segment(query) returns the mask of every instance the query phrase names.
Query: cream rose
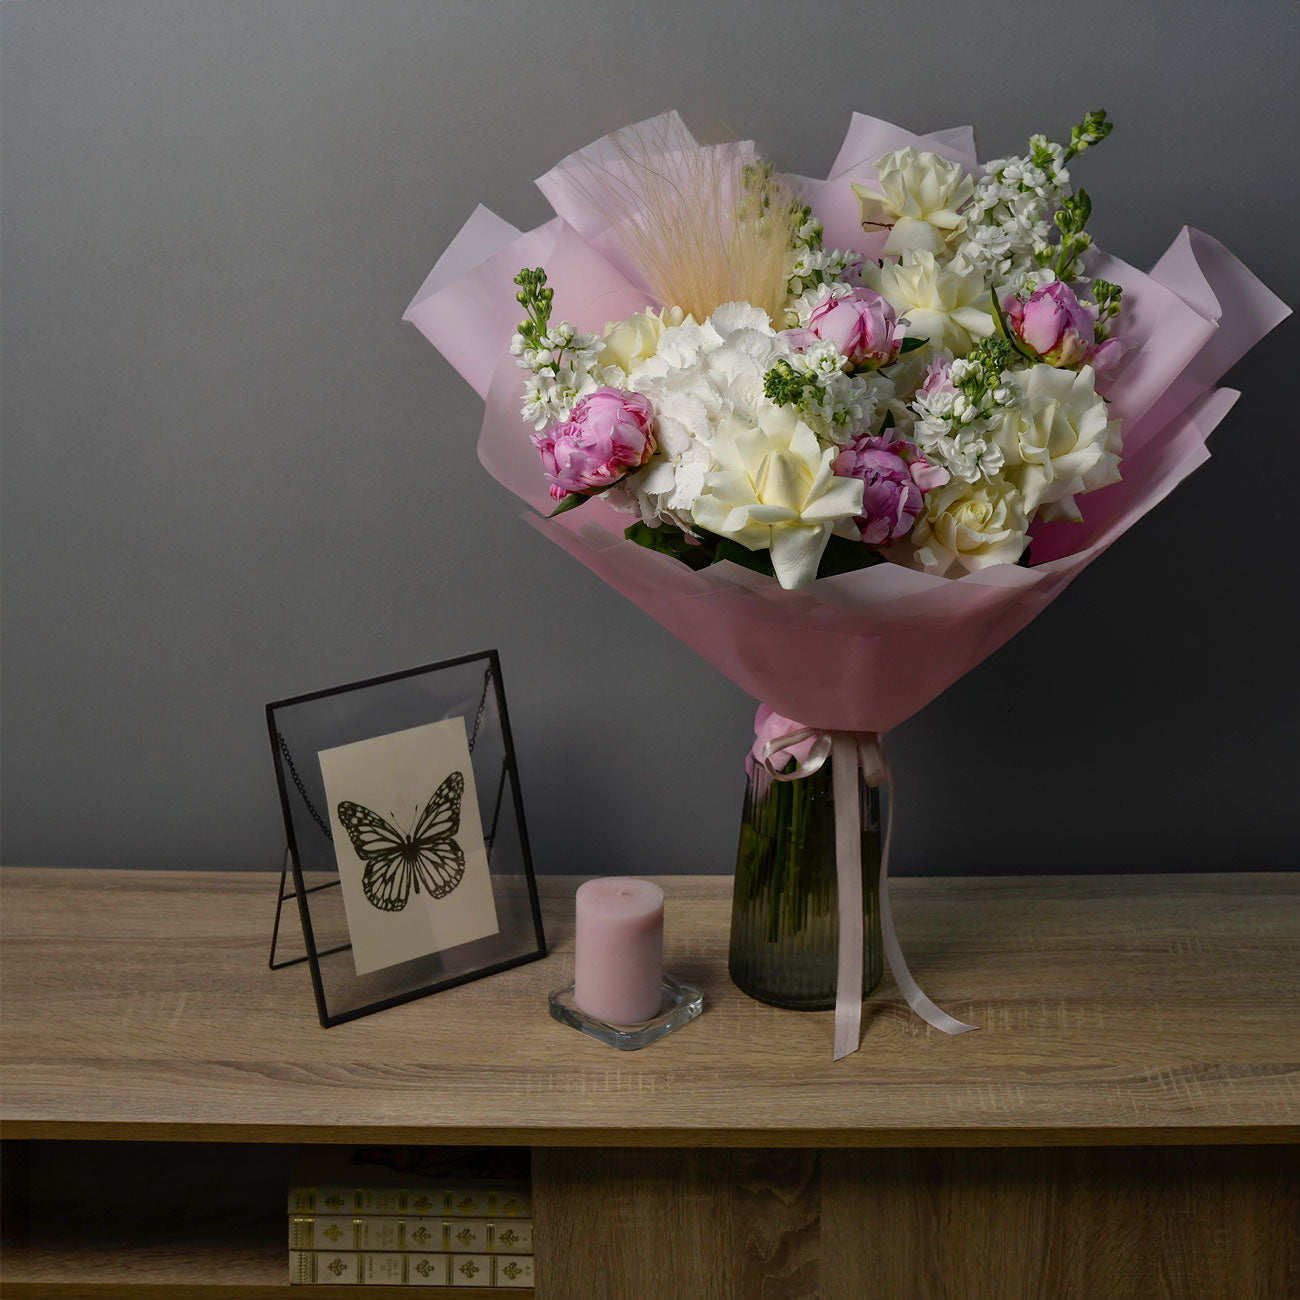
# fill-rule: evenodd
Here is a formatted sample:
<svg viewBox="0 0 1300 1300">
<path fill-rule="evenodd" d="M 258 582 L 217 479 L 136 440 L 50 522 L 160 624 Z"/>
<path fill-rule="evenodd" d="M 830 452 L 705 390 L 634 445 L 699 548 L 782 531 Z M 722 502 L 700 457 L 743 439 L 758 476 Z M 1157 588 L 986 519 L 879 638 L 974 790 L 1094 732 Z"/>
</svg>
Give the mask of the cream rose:
<svg viewBox="0 0 1300 1300">
<path fill-rule="evenodd" d="M 911 250 L 942 254 L 952 240 L 965 229 L 967 221 L 960 209 L 974 196 L 974 180 L 961 166 L 934 153 L 909 147 L 886 155 L 877 162 L 878 191 L 854 182 L 852 187 L 860 202 L 863 228 L 892 227 L 883 250 L 886 255 L 895 256 Z"/>
<path fill-rule="evenodd" d="M 926 509 L 910 536 L 916 548 L 916 556 L 927 571 L 944 576 L 957 569 L 969 572 L 995 563 L 1015 563 L 1023 551 L 1028 523 L 1017 489 L 1003 478 L 992 477 L 971 485 L 957 479 L 926 494 Z"/>
<path fill-rule="evenodd" d="M 693 319 L 685 315 L 679 306 L 656 312 L 647 311 L 638 313 L 624 320 L 607 324 L 603 336 L 604 348 L 600 355 L 603 383 L 621 386 L 616 381 L 627 377 L 637 365 L 655 355 L 662 335 L 667 328 L 681 325 L 686 322 L 694 323 Z M 612 371 L 621 372 L 611 376 Z"/>
<path fill-rule="evenodd" d="M 994 323 L 988 307 L 983 275 L 977 270 L 954 270 L 937 262 L 933 253 L 926 251 L 908 252 L 901 263 L 885 263 L 882 267 L 868 261 L 862 278 L 889 302 L 900 318 L 906 317 L 908 336 L 927 338 L 935 349 L 946 348 L 959 357 L 969 352 L 977 339 L 993 334 Z"/>
<path fill-rule="evenodd" d="M 789 407 L 760 409 L 752 423 L 728 416 L 720 424 L 712 450 L 719 467 L 705 475 L 705 488 L 691 509 L 697 525 L 753 550 L 769 549 L 774 570 L 782 588 L 793 589 L 813 580 L 834 525 L 862 513 L 863 481 L 835 476 L 831 465 L 839 448 L 823 449 L 812 431 Z"/>
<path fill-rule="evenodd" d="M 1077 521 L 1082 518 L 1073 497 L 1119 480 L 1120 421 L 1109 419 L 1106 404 L 1096 392 L 1094 371 L 1086 364 L 1076 372 L 1040 363 L 1015 376 L 1024 393 L 1023 401 L 1010 408 L 992 438 L 1006 456 L 1002 474 L 1021 490 L 1026 516 Z"/>
</svg>

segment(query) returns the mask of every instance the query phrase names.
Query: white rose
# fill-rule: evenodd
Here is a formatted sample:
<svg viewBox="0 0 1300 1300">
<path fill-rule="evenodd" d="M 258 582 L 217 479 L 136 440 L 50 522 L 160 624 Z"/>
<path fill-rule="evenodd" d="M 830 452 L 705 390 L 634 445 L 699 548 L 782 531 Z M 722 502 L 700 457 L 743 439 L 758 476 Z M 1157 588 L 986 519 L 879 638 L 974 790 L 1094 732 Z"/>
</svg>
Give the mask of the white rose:
<svg viewBox="0 0 1300 1300">
<path fill-rule="evenodd" d="M 1003 478 L 993 477 L 971 485 L 958 480 L 928 492 L 925 499 L 925 513 L 919 518 L 910 538 L 916 547 L 916 557 L 928 572 L 946 575 L 956 567 L 969 572 L 995 563 L 1015 563 L 1023 550 L 1028 523 L 1017 489 Z"/>
<path fill-rule="evenodd" d="M 892 226 L 883 252 L 890 257 L 911 250 L 942 254 L 951 240 L 966 228 L 966 217 L 959 211 L 974 195 L 974 180 L 961 166 L 934 153 L 909 147 L 886 155 L 877 162 L 879 191 L 854 183 L 852 187 L 860 202 L 863 227 Z"/>
<path fill-rule="evenodd" d="M 931 251 L 908 252 L 901 263 L 885 263 L 882 267 L 869 262 L 863 273 L 864 281 L 889 301 L 899 317 L 906 317 L 908 336 L 925 338 L 937 349 L 946 349 L 959 356 L 969 352 L 977 339 L 994 333 L 994 323 L 989 309 L 983 275 L 977 270 L 953 269 L 938 263 Z"/>
<path fill-rule="evenodd" d="M 718 468 L 705 475 L 705 488 L 691 509 L 697 525 L 753 550 L 769 549 L 775 574 L 783 588 L 793 589 L 813 580 L 834 525 L 862 513 L 863 481 L 835 476 L 831 467 L 838 449 L 821 447 L 813 431 L 789 408 L 764 407 L 752 423 L 727 416 L 717 428 L 713 449 Z"/>
<path fill-rule="evenodd" d="M 1089 365 L 1075 372 L 1041 363 L 1016 376 L 1024 391 L 1023 401 L 1009 408 L 993 438 L 1006 457 L 1003 474 L 1022 491 L 1025 514 L 1032 519 L 1037 511 L 1044 520 L 1060 519 L 1078 521 L 1081 517 L 1073 497 L 1119 480 L 1120 421 L 1109 419 L 1105 402 L 1095 391 L 1095 374 Z"/>
</svg>

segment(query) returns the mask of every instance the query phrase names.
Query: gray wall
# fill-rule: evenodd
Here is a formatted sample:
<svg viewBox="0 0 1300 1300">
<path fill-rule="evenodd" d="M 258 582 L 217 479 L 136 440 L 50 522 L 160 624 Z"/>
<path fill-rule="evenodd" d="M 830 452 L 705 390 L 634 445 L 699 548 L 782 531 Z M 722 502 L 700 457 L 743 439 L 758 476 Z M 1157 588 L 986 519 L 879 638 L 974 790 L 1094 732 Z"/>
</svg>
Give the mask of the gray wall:
<svg viewBox="0 0 1300 1300">
<path fill-rule="evenodd" d="M 1291 3 L 953 4 L 591 3 L 68 0 L 0 6 L 3 53 L 3 859 L 12 864 L 275 868 L 282 834 L 262 705 L 269 700 L 493 646 L 501 651 L 535 859 L 544 872 L 730 871 L 753 702 L 519 519 L 519 505 L 476 464 L 479 400 L 400 315 L 436 257 L 478 200 L 525 228 L 549 215 L 530 179 L 607 129 L 675 105 L 697 124 L 724 120 L 789 169 L 824 174 L 855 108 L 922 130 L 976 120 L 985 157 L 1015 151 L 1031 129 L 1062 132 L 1087 108 L 1105 106 L 1118 128 L 1075 172 L 1094 197 L 1097 241 L 1138 266 L 1149 265 L 1186 222 L 1222 238 L 1294 306 L 1298 9 Z M 890 737 L 899 784 L 899 873 L 1268 869 L 1294 865 L 1297 712 L 1293 596 L 1297 459 L 1295 328 L 1289 322 L 1229 376 L 1245 395 L 1210 443 L 1215 459 L 1121 541 L 1025 632 Z M 900 40 L 899 18 L 916 20 L 920 40 Z"/>
</svg>

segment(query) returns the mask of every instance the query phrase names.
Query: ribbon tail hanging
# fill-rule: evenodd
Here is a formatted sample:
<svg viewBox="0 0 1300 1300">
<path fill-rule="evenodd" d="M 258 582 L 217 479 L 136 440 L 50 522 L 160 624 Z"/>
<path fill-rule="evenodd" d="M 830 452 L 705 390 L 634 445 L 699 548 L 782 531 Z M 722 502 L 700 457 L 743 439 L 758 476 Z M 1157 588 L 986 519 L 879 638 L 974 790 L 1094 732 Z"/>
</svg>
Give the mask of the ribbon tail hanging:
<svg viewBox="0 0 1300 1300">
<path fill-rule="evenodd" d="M 882 851 L 878 894 L 883 944 L 886 958 L 896 983 L 911 1009 L 933 1027 L 947 1034 L 961 1034 L 979 1027 L 958 1020 L 942 1010 L 922 991 L 910 973 L 904 958 L 894 925 L 888 882 L 888 867 L 890 843 L 894 821 L 894 784 L 891 775 L 888 781 L 887 812 L 887 826 Z"/>
<path fill-rule="evenodd" d="M 781 734 L 762 738 L 754 752 L 776 781 L 800 780 L 818 771 L 833 753 L 832 786 L 834 801 L 838 922 L 838 947 L 833 1060 L 838 1060 L 860 1048 L 864 969 L 863 867 L 860 781 L 871 787 L 888 786 L 886 830 L 882 846 L 878 889 L 879 913 L 884 953 L 896 982 L 910 1008 L 933 1027 L 947 1034 L 960 1034 L 979 1028 L 948 1015 L 923 993 L 909 971 L 895 930 L 890 897 L 888 870 L 894 820 L 894 783 L 878 733 L 824 732 L 812 727 L 796 727 Z M 811 742 L 793 771 L 781 771 L 781 764 L 789 761 L 791 747 Z"/>
<path fill-rule="evenodd" d="M 833 1059 L 837 1060 L 858 1050 L 860 1043 L 861 1009 L 863 997 L 863 920 L 860 782 L 860 761 L 857 737 L 850 733 L 836 732 L 831 735 L 831 769 L 835 816 L 838 917 L 838 961 L 835 1011 Z"/>
</svg>

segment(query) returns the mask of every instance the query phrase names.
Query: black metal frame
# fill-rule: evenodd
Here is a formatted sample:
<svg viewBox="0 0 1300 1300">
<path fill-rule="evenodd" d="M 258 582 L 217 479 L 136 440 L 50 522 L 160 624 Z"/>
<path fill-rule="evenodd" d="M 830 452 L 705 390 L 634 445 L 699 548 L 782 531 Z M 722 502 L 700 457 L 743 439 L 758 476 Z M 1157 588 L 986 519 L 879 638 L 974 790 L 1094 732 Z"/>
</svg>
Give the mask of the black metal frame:
<svg viewBox="0 0 1300 1300">
<path fill-rule="evenodd" d="M 309 962 L 320 1024 L 327 1028 L 545 957 L 547 951 L 535 878 L 528 845 L 516 763 L 497 650 L 489 650 L 268 703 L 266 713 L 287 840 L 278 890 L 269 962 L 270 969 L 275 970 Z M 339 879 L 307 887 L 303 875 L 290 802 L 291 787 L 286 781 L 275 717 L 277 710 L 467 664 L 480 660 L 486 665 L 497 706 L 504 752 L 491 825 L 483 837 L 491 859 L 507 777 L 510 781 L 522 859 L 521 866 L 527 881 L 536 948 L 526 954 L 441 979 L 367 1005 L 332 1014 L 328 1008 L 319 959 L 350 949 L 350 942 L 319 952 L 315 944 L 307 895 L 342 885 Z M 304 955 L 276 961 L 284 903 L 296 897 L 306 951 Z M 293 889 L 285 891 L 291 873 Z"/>
</svg>

